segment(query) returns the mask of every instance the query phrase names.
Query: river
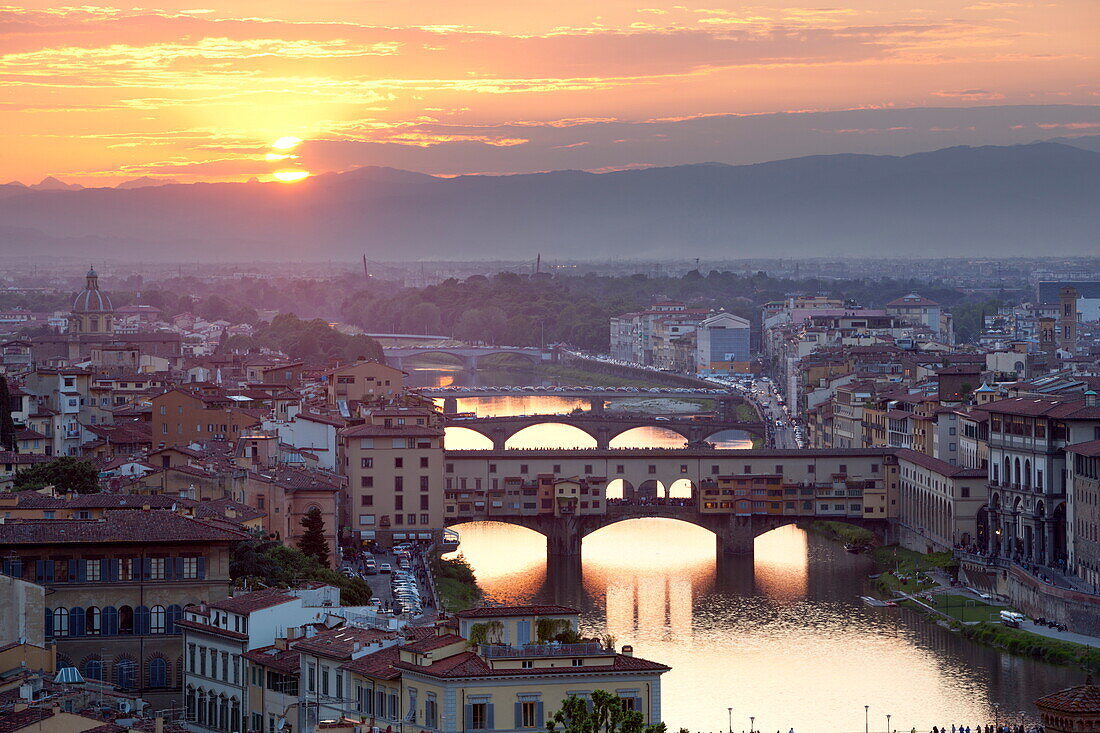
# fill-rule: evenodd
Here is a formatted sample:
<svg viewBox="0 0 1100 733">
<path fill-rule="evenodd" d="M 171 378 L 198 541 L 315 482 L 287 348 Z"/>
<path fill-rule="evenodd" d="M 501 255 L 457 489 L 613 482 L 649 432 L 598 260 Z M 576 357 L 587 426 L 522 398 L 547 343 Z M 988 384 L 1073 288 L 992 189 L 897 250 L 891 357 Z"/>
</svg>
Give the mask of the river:
<svg viewBox="0 0 1100 733">
<path fill-rule="evenodd" d="M 663 718 L 670 730 L 727 731 L 731 712 L 733 731 L 748 731 L 752 716 L 756 730 L 807 733 L 863 732 L 867 705 L 869 731 L 891 730 L 906 731 L 1008 721 L 1023 723 L 1036 721 L 1033 699 L 1084 680 L 1081 672 L 1008 655 L 970 642 L 909 610 L 868 608 L 858 598 L 869 591 L 874 566 L 868 556 L 847 554 L 836 544 L 789 525 L 757 538 L 753 558 L 716 558 L 714 536 L 703 529 L 673 520 L 640 519 L 609 526 L 584 539 L 581 563 L 547 565 L 544 538 L 529 530 L 496 522 L 459 525 L 461 552 L 474 568 L 488 601 L 499 603 L 555 603 L 579 608 L 584 635 L 613 634 L 619 644 L 633 644 L 635 655 L 671 665 L 662 683 Z M 498 397 L 460 403 L 459 408 L 484 414 L 532 414 L 572 407 L 525 396 L 514 403 Z M 552 425 L 539 437 L 541 447 L 573 447 L 575 437 Z M 500 384 L 503 377 L 479 374 L 481 384 Z M 647 445 L 658 436 L 642 435 L 630 441 Z M 448 430 L 447 446 L 460 437 Z"/>
</svg>

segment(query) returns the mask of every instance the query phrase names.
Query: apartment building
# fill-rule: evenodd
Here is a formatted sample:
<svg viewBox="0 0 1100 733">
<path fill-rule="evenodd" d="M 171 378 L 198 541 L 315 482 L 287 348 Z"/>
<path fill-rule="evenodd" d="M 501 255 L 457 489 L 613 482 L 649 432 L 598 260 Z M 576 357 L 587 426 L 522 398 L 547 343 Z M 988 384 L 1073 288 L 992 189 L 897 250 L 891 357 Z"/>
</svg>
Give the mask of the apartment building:
<svg viewBox="0 0 1100 733">
<path fill-rule="evenodd" d="M 85 678 L 111 682 L 123 690 L 136 692 L 156 707 L 168 707 L 177 696 L 181 678 L 183 648 L 180 625 L 186 605 L 227 596 L 230 588 L 229 567 L 231 547 L 248 535 L 223 522 L 194 519 L 168 511 L 124 510 L 104 512 L 99 519 L 14 519 L 0 523 L 0 544 L 8 552 L 2 560 L 4 573 L 43 585 L 49 590 L 44 615 L 46 640 L 56 644 L 59 667 L 76 666 Z"/>
<path fill-rule="evenodd" d="M 1095 588 L 1100 588 L 1100 439 L 1066 446 L 1067 481 L 1067 501 L 1066 540 L 1069 570 Z"/>
<path fill-rule="evenodd" d="M 152 442 L 167 445 L 185 445 L 215 440 L 235 442 L 243 432 L 260 424 L 262 412 L 251 412 L 237 406 L 239 401 L 232 398 L 219 389 L 199 389 L 190 385 L 173 388 L 152 398 Z"/>
<path fill-rule="evenodd" d="M 362 361 L 332 369 L 324 375 L 326 400 L 329 405 L 335 406 L 342 402 L 370 402 L 384 398 L 391 398 L 404 390 L 404 371 L 378 362 Z"/>
<path fill-rule="evenodd" d="M 905 547 L 922 553 L 953 550 L 958 545 L 984 544 L 988 530 L 983 511 L 988 495 L 986 470 L 978 468 L 963 468 L 914 450 L 898 449 L 896 453 L 898 463 L 900 543 Z"/>
<path fill-rule="evenodd" d="M 347 524 L 364 541 L 373 541 L 385 546 L 407 539 L 426 540 L 434 538 L 443 527 L 443 428 L 435 426 L 439 418 L 433 411 L 421 408 L 391 408 L 368 414 L 366 423 L 340 431 L 338 440 L 342 469 L 348 480 Z"/>
</svg>

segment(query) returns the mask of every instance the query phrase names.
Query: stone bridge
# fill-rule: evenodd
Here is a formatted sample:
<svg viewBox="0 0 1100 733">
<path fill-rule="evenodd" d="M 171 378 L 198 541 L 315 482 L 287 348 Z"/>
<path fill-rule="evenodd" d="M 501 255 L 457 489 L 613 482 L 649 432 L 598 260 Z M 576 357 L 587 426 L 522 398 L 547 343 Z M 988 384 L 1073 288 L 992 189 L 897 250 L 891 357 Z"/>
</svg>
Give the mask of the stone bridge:
<svg viewBox="0 0 1100 733">
<path fill-rule="evenodd" d="M 546 415 L 491 417 L 460 417 L 448 416 L 445 423 L 449 427 L 461 427 L 476 431 L 493 441 L 494 450 L 503 450 L 507 441 L 522 430 L 535 425 L 546 424 L 564 424 L 578 428 L 596 440 L 596 449 L 607 449 L 614 438 L 630 430 L 640 427 L 662 428 L 681 435 L 691 444 L 700 444 L 716 433 L 728 430 L 740 430 L 766 440 L 767 432 L 765 425 L 758 421 L 749 422 L 736 420 L 697 420 L 682 418 L 665 418 L 643 413 L 615 414 L 611 413 L 595 414 L 581 412 L 562 415 Z"/>
<path fill-rule="evenodd" d="M 454 347 L 433 346 L 394 348 L 383 348 L 386 364 L 402 370 L 405 361 L 413 358 L 431 354 L 440 354 L 453 357 L 461 361 L 465 370 L 476 370 L 482 358 L 499 355 L 510 355 L 524 358 L 534 365 L 553 361 L 553 351 L 530 347 L 484 347 L 466 346 Z"/>
<path fill-rule="evenodd" d="M 802 521 L 826 519 L 848 523 L 863 527 L 873 532 L 879 542 L 891 541 L 893 530 L 890 520 L 853 517 L 757 513 L 751 514 L 701 513 L 694 504 L 608 504 L 605 514 L 573 514 L 558 516 L 551 514 L 482 514 L 448 519 L 448 526 L 475 521 L 491 521 L 512 524 L 534 530 L 546 537 L 548 557 L 567 557 L 580 558 L 583 538 L 598 530 L 619 522 L 642 518 L 666 518 L 687 522 L 711 531 L 717 538 L 716 549 L 719 555 L 743 555 L 752 553 L 755 538 L 777 528 Z"/>
</svg>

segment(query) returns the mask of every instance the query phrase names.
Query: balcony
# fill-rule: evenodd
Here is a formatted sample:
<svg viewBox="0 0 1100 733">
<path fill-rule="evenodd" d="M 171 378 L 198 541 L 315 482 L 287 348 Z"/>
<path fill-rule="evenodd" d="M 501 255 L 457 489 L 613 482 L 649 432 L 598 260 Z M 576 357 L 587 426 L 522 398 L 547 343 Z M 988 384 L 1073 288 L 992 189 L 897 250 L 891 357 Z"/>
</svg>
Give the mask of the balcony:
<svg viewBox="0 0 1100 733">
<path fill-rule="evenodd" d="M 583 642 L 585 643 L 562 644 L 553 643 L 549 644 L 533 644 L 520 646 L 500 645 L 479 645 L 479 655 L 484 658 L 497 659 L 544 657 L 576 657 L 609 655 L 615 653 L 613 649 L 605 648 L 600 642 Z"/>
</svg>

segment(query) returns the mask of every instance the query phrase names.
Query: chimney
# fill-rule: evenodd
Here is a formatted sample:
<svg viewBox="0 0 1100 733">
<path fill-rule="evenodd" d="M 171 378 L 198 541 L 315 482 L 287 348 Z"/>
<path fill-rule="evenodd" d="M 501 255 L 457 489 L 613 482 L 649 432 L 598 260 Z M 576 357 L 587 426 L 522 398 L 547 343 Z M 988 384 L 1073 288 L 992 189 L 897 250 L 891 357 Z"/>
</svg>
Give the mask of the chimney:
<svg viewBox="0 0 1100 733">
<path fill-rule="evenodd" d="M 623 645 L 621 653 L 625 656 L 632 657 L 633 655 L 633 649 L 632 645 Z"/>
<path fill-rule="evenodd" d="M 1097 407 L 1097 392 L 1090 389 L 1084 393 L 1085 403 L 1086 407 Z"/>
</svg>

